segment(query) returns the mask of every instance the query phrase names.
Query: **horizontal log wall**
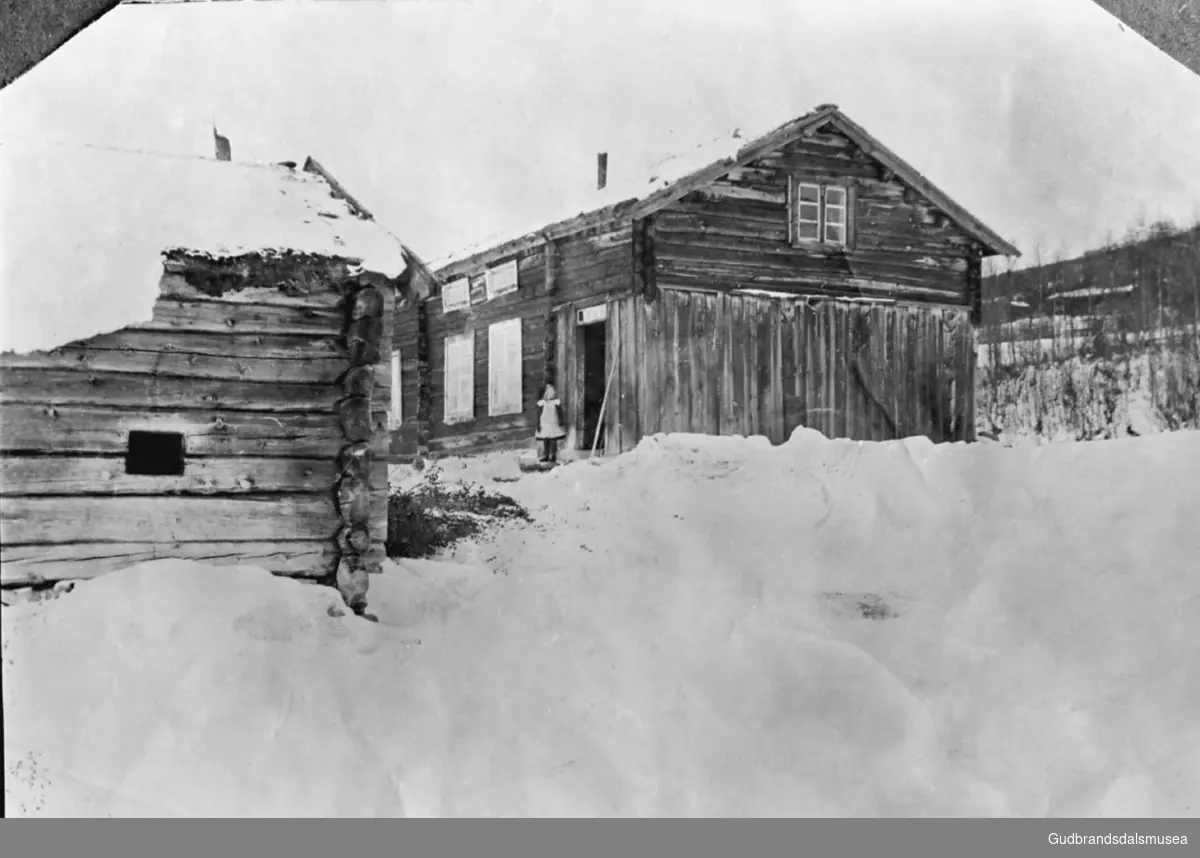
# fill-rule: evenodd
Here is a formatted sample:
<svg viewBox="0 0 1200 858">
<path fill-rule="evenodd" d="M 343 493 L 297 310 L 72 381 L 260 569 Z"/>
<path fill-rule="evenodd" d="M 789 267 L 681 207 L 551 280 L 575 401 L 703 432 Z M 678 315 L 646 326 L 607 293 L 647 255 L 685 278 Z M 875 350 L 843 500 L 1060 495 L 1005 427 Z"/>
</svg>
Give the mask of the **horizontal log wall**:
<svg viewBox="0 0 1200 858">
<path fill-rule="evenodd" d="M 780 152 L 747 165 L 657 213 L 654 221 L 657 285 L 728 290 L 745 287 L 844 297 L 887 297 L 906 301 L 961 305 L 966 303 L 971 238 L 893 177 L 885 178 L 879 166 L 840 135 L 823 134 L 797 141 Z M 818 182 L 836 181 L 852 186 L 856 202 L 852 249 L 792 246 L 789 239 L 789 180 L 793 175 Z"/>
<path fill-rule="evenodd" d="M 427 322 L 429 397 L 429 451 L 434 454 L 461 455 L 508 447 L 532 446 L 536 429 L 536 399 L 548 376 L 558 381 L 559 395 L 569 402 L 561 356 L 566 345 L 560 328 L 548 331 L 548 324 L 562 325 L 558 318 L 574 309 L 605 301 L 612 295 L 629 296 L 634 286 L 632 227 L 627 224 L 616 228 L 590 231 L 555 243 L 548 266 L 544 247 L 538 246 L 518 256 L 518 291 L 487 301 L 483 265 L 469 275 L 472 307 L 445 313 L 438 297 L 425 304 Z M 488 417 L 488 325 L 513 318 L 522 318 L 522 413 Z M 444 338 L 471 331 L 475 338 L 475 417 L 472 421 L 447 424 L 444 419 Z M 420 334 L 416 329 L 397 341 L 403 355 L 414 349 Z M 403 456 L 409 448 L 395 441 L 393 451 Z"/>
<path fill-rule="evenodd" d="M 167 275 L 151 321 L 42 354 L 0 356 L 0 520 L 5 584 L 94 574 L 154 557 L 182 557 L 222 563 L 254 562 L 280 574 L 326 576 L 332 572 L 333 538 L 340 523 L 333 496 L 338 452 L 345 442 L 334 405 L 342 394 L 337 384 L 350 364 L 343 335 L 346 322 L 341 290 L 334 282 L 305 283 L 303 289 L 263 288 L 228 294 L 195 290 L 182 276 Z M 375 461 L 371 473 L 370 521 L 382 534 L 386 520 L 386 417 L 390 399 L 390 372 L 385 356 L 372 375 L 367 375 Z M 174 431 L 184 435 L 185 468 L 183 476 L 139 476 L 124 473 L 130 430 Z M 392 305 L 389 288 L 381 337 L 390 342 Z"/>
<path fill-rule="evenodd" d="M 419 301 L 407 299 L 397 303 L 394 315 L 394 329 L 392 349 L 400 352 L 401 368 L 402 424 L 391 433 L 390 451 L 393 458 L 406 458 L 418 453 L 429 433 L 428 416 L 421 413 L 421 382 L 422 378 L 421 349 L 421 316 L 425 306 Z"/>
<path fill-rule="evenodd" d="M 718 435 L 762 435 L 779 444 L 799 425 L 815 429 L 829 436 L 876 441 L 924 434 L 936 442 L 973 439 L 974 334 L 965 309 L 896 305 L 877 305 L 831 300 L 816 302 L 663 289 L 655 303 L 640 302 L 641 328 L 635 323 L 633 337 L 641 351 L 640 377 L 632 380 L 640 396 L 639 418 L 622 413 L 623 449 L 632 446 L 627 437 L 665 432 L 689 432 Z"/>
<path fill-rule="evenodd" d="M 518 290 L 489 300 L 486 296 L 485 275 L 482 269 L 470 276 L 472 306 L 447 313 L 442 310 L 440 298 L 427 303 L 428 368 L 430 407 L 428 450 L 433 454 L 456 455 L 523 444 L 532 442 L 535 424 L 535 403 L 543 382 L 545 323 L 548 301 L 544 286 L 543 250 L 535 247 L 518 258 Z M 488 416 L 489 373 L 488 329 L 491 324 L 516 318 L 522 319 L 522 411 L 516 414 Z M 474 416 L 472 420 L 447 424 L 445 420 L 445 339 L 469 332 L 474 336 Z"/>
</svg>

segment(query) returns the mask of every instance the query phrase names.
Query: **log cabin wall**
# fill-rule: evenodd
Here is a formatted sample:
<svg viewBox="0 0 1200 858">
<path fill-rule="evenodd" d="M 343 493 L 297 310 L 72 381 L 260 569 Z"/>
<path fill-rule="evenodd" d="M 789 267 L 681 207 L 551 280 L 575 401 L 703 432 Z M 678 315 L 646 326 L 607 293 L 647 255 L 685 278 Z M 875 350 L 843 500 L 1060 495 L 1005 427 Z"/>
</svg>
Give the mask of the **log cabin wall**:
<svg viewBox="0 0 1200 858">
<path fill-rule="evenodd" d="M 654 214 L 654 245 L 657 285 L 728 290 L 741 286 L 843 297 L 885 297 L 909 302 L 960 305 L 968 302 L 968 262 L 975 250 L 969 236 L 840 134 L 820 133 L 799 140 L 722 178 Z M 853 217 L 849 249 L 818 245 L 792 246 L 789 234 L 789 183 L 792 178 L 817 182 L 835 181 L 850 188 Z"/>
<path fill-rule="evenodd" d="M 626 389 L 635 391 L 636 408 L 621 407 L 620 447 L 629 450 L 640 436 L 664 432 L 686 432 L 719 435 L 763 435 L 778 445 L 801 425 L 834 437 L 876 441 L 918 435 L 941 441 L 974 440 L 974 330 L 968 319 L 969 309 L 914 305 L 886 305 L 838 300 L 816 301 L 663 289 L 654 303 L 637 299 L 619 312 L 622 334 L 639 349 L 641 360 L 620 372 Z"/>
<path fill-rule="evenodd" d="M 413 374 L 424 370 L 429 377 L 427 410 L 429 414 L 428 443 L 420 443 L 415 451 L 409 441 L 393 440 L 393 460 L 402 461 L 423 450 L 435 455 L 463 455 L 534 444 L 537 398 L 547 380 L 555 382 L 571 426 L 577 409 L 565 372 L 562 356 L 566 347 L 562 319 L 575 310 L 633 294 L 632 226 L 601 227 L 526 250 L 517 255 L 518 290 L 488 300 L 486 290 L 486 268 L 514 257 L 445 268 L 438 274 L 444 285 L 465 276 L 469 281 L 471 306 L 446 312 L 440 296 L 424 302 L 429 357 L 424 365 L 416 357 Z M 522 319 L 522 408 L 519 414 L 488 417 L 488 326 L 515 318 Z M 474 411 L 472 419 L 447 422 L 445 415 L 445 338 L 470 332 L 474 342 Z M 396 343 L 406 375 L 421 335 L 418 324 L 405 320 L 398 322 Z M 418 400 L 411 409 L 405 399 L 405 439 L 416 430 L 406 430 L 410 418 L 423 404 Z M 563 447 L 568 449 L 576 440 L 572 433 Z"/>
<path fill-rule="evenodd" d="M 357 328 L 342 289 L 359 290 L 343 264 L 306 258 L 285 262 L 241 259 L 224 266 L 170 262 L 151 321 L 43 353 L 0 356 L 0 523 L 3 529 L 0 565 L 5 585 L 100 574 L 141 561 L 166 557 L 260 565 L 277 574 L 333 579 L 339 551 L 336 538 L 343 524 L 345 449 L 363 440 L 361 425 L 347 435 L 350 419 L 368 419 L 369 449 L 367 501 L 356 498 L 354 520 L 367 522 L 370 544 L 355 540 L 368 570 L 381 558 L 386 528 L 387 454 L 386 417 L 390 400 L 390 368 L 386 358 L 375 364 L 380 344 L 392 340 L 393 290 L 379 288 L 379 299 Z M 131 430 L 180 433 L 184 449 L 183 475 L 136 475 L 125 470 Z M 349 394 L 360 396 L 352 415 L 343 406 Z M 349 377 L 352 363 L 374 368 Z"/>
<path fill-rule="evenodd" d="M 427 328 L 424 318 L 428 311 L 427 303 L 406 297 L 396 302 L 392 349 L 400 355 L 401 423 L 390 432 L 390 457 L 393 462 L 410 462 L 427 444 L 431 427 L 428 405 L 428 350 L 424 335 Z"/>
<path fill-rule="evenodd" d="M 429 432 L 427 450 L 433 455 L 458 455 L 532 442 L 535 423 L 534 407 L 544 381 L 544 342 L 548 299 L 544 286 L 544 250 L 538 246 L 517 257 L 517 291 L 487 299 L 485 270 L 483 265 L 468 275 L 471 306 L 446 312 L 439 296 L 426 301 L 426 318 Z M 512 319 L 521 319 L 521 411 L 512 414 L 489 416 L 489 326 Z M 474 343 L 473 411 L 471 418 L 450 422 L 446 418 L 446 338 L 463 334 L 471 335 Z"/>
</svg>

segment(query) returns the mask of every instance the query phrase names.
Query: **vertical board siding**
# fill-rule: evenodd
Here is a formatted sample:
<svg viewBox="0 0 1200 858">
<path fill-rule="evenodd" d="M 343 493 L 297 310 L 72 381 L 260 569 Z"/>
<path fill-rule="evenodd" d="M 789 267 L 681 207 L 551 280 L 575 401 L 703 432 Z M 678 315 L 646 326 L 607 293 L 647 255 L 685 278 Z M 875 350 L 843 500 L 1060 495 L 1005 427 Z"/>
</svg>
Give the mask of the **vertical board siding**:
<svg viewBox="0 0 1200 858">
<path fill-rule="evenodd" d="M 623 390 L 638 373 L 638 409 L 620 411 L 620 449 L 630 449 L 643 433 L 672 432 L 730 435 L 764 435 L 775 445 L 784 442 L 797 427 L 813 428 L 827 436 L 876 441 L 922 434 L 936 441 L 972 440 L 973 422 L 969 419 L 974 381 L 974 335 L 966 308 L 866 304 L 830 300 L 808 303 L 791 299 L 664 289 L 653 304 L 637 298 L 614 302 L 622 331 L 629 329 L 632 315 L 645 333 L 632 353 L 642 357 L 631 366 L 622 358 Z"/>
</svg>

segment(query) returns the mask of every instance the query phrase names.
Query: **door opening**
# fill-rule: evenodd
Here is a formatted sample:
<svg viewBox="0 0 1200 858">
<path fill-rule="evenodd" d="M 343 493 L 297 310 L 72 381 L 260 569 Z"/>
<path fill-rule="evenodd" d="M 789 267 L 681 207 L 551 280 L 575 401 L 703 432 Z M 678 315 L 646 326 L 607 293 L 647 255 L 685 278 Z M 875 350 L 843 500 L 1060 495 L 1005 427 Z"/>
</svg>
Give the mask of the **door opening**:
<svg viewBox="0 0 1200 858">
<path fill-rule="evenodd" d="M 577 442 L 578 449 L 591 450 L 600 419 L 606 384 L 606 324 L 601 322 L 579 326 L 579 352 L 583 363 L 581 395 L 579 399 L 582 405 L 583 431 Z M 602 430 L 596 447 L 598 453 L 604 450 L 605 434 Z"/>
</svg>

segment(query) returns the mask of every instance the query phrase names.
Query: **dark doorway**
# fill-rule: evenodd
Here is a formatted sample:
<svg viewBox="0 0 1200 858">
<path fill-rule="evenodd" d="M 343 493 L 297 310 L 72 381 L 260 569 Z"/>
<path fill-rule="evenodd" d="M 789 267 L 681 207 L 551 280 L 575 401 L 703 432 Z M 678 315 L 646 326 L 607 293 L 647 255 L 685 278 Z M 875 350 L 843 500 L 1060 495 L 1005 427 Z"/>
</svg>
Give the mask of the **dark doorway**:
<svg viewBox="0 0 1200 858">
<path fill-rule="evenodd" d="M 600 419 L 606 384 L 606 323 L 600 322 L 580 327 L 579 353 L 583 359 L 582 387 L 583 437 L 579 439 L 579 448 L 591 450 Z M 605 437 L 602 431 L 596 446 L 598 452 L 604 449 Z"/>
</svg>

